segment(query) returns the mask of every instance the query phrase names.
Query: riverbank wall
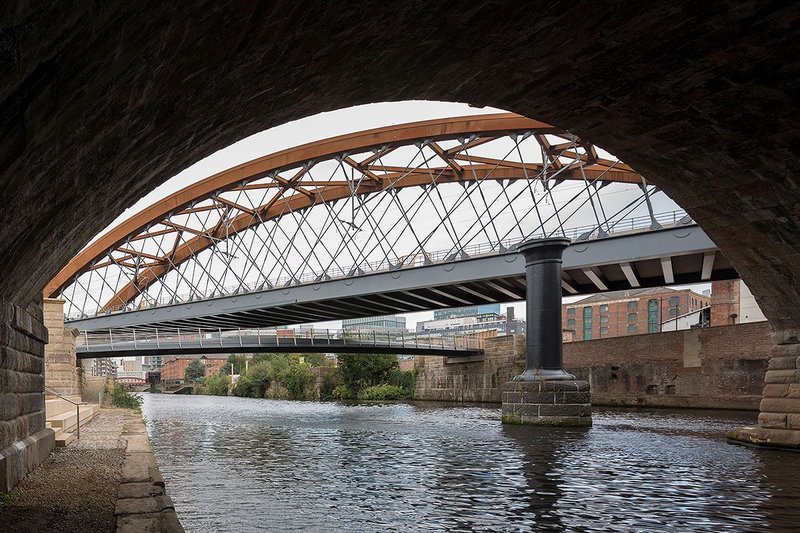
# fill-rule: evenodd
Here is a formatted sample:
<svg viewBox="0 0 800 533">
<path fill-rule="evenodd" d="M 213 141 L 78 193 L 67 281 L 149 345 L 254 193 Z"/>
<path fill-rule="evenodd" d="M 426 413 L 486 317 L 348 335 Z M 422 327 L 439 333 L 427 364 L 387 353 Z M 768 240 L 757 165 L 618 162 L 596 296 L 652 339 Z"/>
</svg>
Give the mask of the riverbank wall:
<svg viewBox="0 0 800 533">
<path fill-rule="evenodd" d="M 564 343 L 564 367 L 577 377 L 590 383 L 592 405 L 706 408 L 758 410 L 771 346 L 768 322 L 753 323 Z M 415 358 L 416 376 L 415 399 L 441 401 L 486 402 L 501 402 L 501 386 L 524 369 L 525 336 L 511 335 L 486 339 L 485 355 L 464 363 L 455 358 L 420 356 Z"/>
<path fill-rule="evenodd" d="M 117 533 L 136 533 L 144 531 L 156 531 L 168 533 L 183 533 L 184 530 L 179 521 L 170 498 L 166 493 L 164 481 L 154 456 L 141 413 L 131 411 L 125 413 L 125 423 L 121 437 L 125 442 L 125 459 L 122 467 L 119 490 L 115 510 L 117 521 Z"/>
</svg>

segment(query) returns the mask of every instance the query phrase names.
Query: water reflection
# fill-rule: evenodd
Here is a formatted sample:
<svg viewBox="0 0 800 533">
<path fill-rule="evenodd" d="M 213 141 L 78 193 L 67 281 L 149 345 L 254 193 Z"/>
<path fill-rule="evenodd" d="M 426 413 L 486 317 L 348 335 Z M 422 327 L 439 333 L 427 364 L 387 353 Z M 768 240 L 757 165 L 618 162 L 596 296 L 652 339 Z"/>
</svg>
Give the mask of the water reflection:
<svg viewBox="0 0 800 533">
<path fill-rule="evenodd" d="M 799 523 L 797 476 L 800 454 L 761 451 L 727 444 L 722 437 L 725 428 L 750 421 L 753 415 L 718 412 L 598 410 L 591 429 L 536 428 L 499 425 L 496 407 L 445 406 L 441 404 L 347 405 L 226 398 L 147 396 L 144 409 L 157 458 L 186 531 L 561 531 L 664 531 L 729 531 L 790 529 Z"/>
</svg>

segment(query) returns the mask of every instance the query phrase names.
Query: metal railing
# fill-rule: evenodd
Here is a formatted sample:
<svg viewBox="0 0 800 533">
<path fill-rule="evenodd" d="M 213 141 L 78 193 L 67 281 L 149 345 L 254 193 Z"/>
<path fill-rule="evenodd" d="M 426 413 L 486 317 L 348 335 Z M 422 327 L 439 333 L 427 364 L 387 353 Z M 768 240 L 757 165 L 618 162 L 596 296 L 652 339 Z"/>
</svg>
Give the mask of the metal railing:
<svg viewBox="0 0 800 533">
<path fill-rule="evenodd" d="M 79 440 L 80 438 L 80 406 L 89 404 L 87 402 L 83 402 L 77 403 L 70 399 L 58 393 L 47 387 L 45 387 L 45 391 L 58 397 L 76 406 L 76 439 Z"/>
<path fill-rule="evenodd" d="M 172 349 L 190 349 L 252 347 L 261 346 L 265 348 L 282 347 L 329 347 L 333 350 L 349 346 L 391 348 L 400 351 L 407 349 L 446 350 L 481 350 L 484 346 L 484 339 L 470 334 L 460 334 L 420 333 L 404 331 L 381 331 L 374 329 L 363 330 L 318 328 L 277 329 L 213 330 L 176 328 L 167 330 L 118 332 L 112 330 L 98 331 L 81 331 L 76 341 L 76 347 L 83 353 L 99 352 L 106 353 L 117 351 Z"/>
<path fill-rule="evenodd" d="M 393 262 L 387 258 L 378 261 L 366 262 L 339 268 L 332 268 L 321 274 L 312 272 L 294 278 L 284 277 L 266 282 L 227 286 L 208 295 L 199 295 L 195 293 L 186 293 L 159 299 L 143 299 L 138 302 L 104 308 L 97 308 L 91 312 L 73 313 L 65 316 L 65 321 L 84 319 L 119 312 L 134 311 L 197 301 L 238 294 L 244 294 L 279 287 L 286 287 L 303 285 L 373 273 L 421 267 L 466 258 L 473 258 L 506 253 L 513 250 L 523 240 L 522 236 L 497 242 L 491 242 L 468 245 L 456 251 L 452 249 L 429 252 L 422 251 L 398 258 Z M 663 226 L 693 223 L 684 210 L 674 210 L 655 214 L 638 216 L 609 222 L 602 225 L 597 224 L 580 226 L 564 230 L 564 235 L 574 241 L 581 241 L 631 233 L 659 229 Z M 543 234 L 534 234 L 524 238 L 524 240 L 547 237 Z"/>
</svg>

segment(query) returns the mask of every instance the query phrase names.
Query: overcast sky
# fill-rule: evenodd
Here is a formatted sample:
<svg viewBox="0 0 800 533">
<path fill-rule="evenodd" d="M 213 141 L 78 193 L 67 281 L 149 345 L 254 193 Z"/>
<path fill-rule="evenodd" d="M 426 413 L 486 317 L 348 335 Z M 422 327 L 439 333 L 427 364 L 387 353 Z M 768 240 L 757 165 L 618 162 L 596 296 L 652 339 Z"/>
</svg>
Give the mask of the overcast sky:
<svg viewBox="0 0 800 533">
<path fill-rule="evenodd" d="M 372 128 L 401 123 L 447 117 L 503 112 L 493 108 L 473 108 L 464 104 L 418 101 L 408 102 L 370 104 L 316 115 L 269 129 L 246 138 L 199 161 L 174 177 L 141 199 L 118 217 L 110 227 L 114 226 L 155 202 L 194 182 L 236 165 L 264 155 L 312 141 Z M 432 312 L 406 313 L 408 327 L 413 328 L 418 321 L 432 318 Z M 524 302 L 500 305 L 503 310 L 510 305 L 515 308 L 516 316 L 521 318 L 525 316 Z M 338 328 L 342 324 L 338 321 L 320 324 L 321 327 Z M 708 288 L 709 284 L 689 286 L 698 292 Z M 564 301 L 573 301 L 580 298 L 571 297 Z"/>
</svg>

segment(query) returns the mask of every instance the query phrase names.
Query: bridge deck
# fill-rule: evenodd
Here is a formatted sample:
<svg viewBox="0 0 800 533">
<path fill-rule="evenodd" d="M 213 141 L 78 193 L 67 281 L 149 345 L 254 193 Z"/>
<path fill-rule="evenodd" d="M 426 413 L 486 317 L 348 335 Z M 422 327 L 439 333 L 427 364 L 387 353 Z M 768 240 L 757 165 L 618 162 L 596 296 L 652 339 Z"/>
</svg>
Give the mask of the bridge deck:
<svg viewBox="0 0 800 533">
<path fill-rule="evenodd" d="M 257 328 L 474 305 L 524 300 L 525 296 L 524 260 L 515 251 L 495 255 L 293 286 L 132 311 L 111 313 L 107 315 L 68 321 L 69 326 L 84 331 L 132 331 L 220 329 L 224 330 Z M 564 295 L 587 294 L 640 287 L 649 287 L 737 278 L 737 274 L 707 235 L 697 225 L 689 224 L 666 229 L 573 243 L 564 253 L 563 270 Z"/>
</svg>

